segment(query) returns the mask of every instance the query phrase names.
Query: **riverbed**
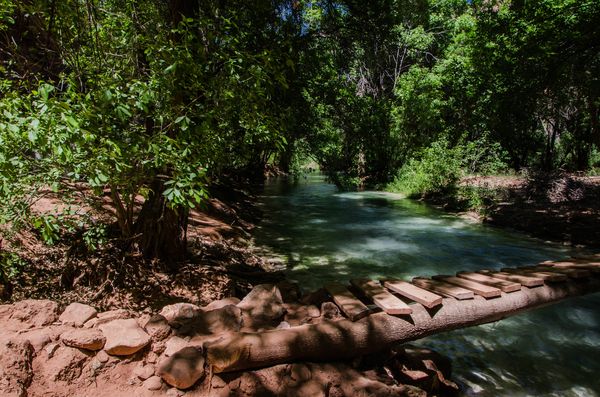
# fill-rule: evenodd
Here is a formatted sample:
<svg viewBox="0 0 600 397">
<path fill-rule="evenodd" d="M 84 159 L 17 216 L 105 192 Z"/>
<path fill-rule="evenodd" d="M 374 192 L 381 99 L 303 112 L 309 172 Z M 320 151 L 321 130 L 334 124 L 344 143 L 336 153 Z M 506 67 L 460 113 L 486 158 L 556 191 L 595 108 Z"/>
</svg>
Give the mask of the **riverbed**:
<svg viewBox="0 0 600 397">
<path fill-rule="evenodd" d="M 396 277 L 408 280 L 417 275 L 453 274 L 458 271 L 530 265 L 549 259 L 556 259 L 571 255 L 573 251 L 569 247 L 532 238 L 515 231 L 490 227 L 437 210 L 425 204 L 385 192 L 340 192 L 320 175 L 313 174 L 294 180 L 272 180 L 266 184 L 260 202 L 265 217 L 255 232 L 256 242 L 278 257 L 289 279 L 297 281 L 306 292 L 331 281 L 345 282 L 352 278 L 365 277 L 376 279 L 382 277 Z M 460 384 L 465 396 L 599 396 L 600 389 L 600 295 L 578 298 L 491 324 L 451 332 L 423 339 L 415 343 L 435 350 L 453 359 L 453 379 Z"/>
</svg>

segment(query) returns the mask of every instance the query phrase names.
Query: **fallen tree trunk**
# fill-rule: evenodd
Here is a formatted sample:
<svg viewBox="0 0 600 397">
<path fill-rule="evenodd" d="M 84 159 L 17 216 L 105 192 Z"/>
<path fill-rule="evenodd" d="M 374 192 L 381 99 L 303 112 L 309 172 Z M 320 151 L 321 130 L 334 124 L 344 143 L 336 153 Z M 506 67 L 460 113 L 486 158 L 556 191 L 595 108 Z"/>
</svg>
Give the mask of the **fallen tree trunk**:
<svg viewBox="0 0 600 397">
<path fill-rule="evenodd" d="M 428 309 L 417 303 L 410 305 L 413 310 L 412 315 L 398 316 L 391 316 L 384 313 L 376 313 L 355 322 L 348 320 L 334 321 L 255 333 L 237 333 L 226 336 L 222 339 L 205 345 L 206 360 L 214 372 L 227 372 L 268 366 L 300 360 L 319 361 L 327 361 L 345 359 L 382 350 L 395 343 L 411 341 L 430 335 L 461 328 L 493 322 L 527 310 L 547 305 L 568 298 L 600 291 L 600 278 L 591 278 L 584 280 L 574 280 L 532 288 L 524 288 L 520 291 L 506 294 L 494 299 L 485 299 L 479 296 L 469 300 L 444 299 L 443 305 L 432 309 Z"/>
</svg>

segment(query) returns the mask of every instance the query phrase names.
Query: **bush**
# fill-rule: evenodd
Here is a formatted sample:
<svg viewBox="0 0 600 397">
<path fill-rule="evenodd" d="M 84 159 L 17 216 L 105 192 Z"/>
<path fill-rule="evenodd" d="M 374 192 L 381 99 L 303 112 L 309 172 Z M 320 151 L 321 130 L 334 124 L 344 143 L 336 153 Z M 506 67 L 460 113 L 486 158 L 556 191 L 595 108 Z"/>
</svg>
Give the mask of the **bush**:
<svg viewBox="0 0 600 397">
<path fill-rule="evenodd" d="M 394 181 L 387 185 L 386 190 L 403 193 L 410 197 L 419 197 L 441 195 L 452 193 L 456 189 L 456 185 L 461 175 L 462 152 L 461 148 L 449 148 L 447 141 L 442 140 L 433 143 L 430 147 L 424 149 L 418 158 L 414 158 L 408 161 L 400 170 Z"/>
</svg>

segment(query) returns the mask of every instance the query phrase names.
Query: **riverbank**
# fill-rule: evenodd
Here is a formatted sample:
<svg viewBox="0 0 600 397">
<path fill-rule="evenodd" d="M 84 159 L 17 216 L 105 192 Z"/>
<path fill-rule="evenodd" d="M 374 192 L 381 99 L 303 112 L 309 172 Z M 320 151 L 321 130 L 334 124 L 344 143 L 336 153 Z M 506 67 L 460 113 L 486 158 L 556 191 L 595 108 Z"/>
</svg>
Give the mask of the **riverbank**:
<svg viewBox="0 0 600 397">
<path fill-rule="evenodd" d="M 561 173 L 548 175 L 537 175 L 531 178 L 520 176 L 469 176 L 461 179 L 454 194 L 441 197 L 427 197 L 424 201 L 450 212 L 485 223 L 524 232 L 538 238 L 562 243 L 573 246 L 600 247 L 600 177 L 590 177 Z"/>
</svg>

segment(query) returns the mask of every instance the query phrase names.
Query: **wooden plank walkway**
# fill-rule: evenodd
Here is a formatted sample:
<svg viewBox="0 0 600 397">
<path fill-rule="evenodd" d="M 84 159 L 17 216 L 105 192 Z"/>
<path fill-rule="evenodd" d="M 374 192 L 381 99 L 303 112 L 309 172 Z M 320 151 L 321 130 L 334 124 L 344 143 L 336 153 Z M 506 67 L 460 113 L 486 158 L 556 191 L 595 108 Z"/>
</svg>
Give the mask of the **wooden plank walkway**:
<svg viewBox="0 0 600 397">
<path fill-rule="evenodd" d="M 465 279 L 459 277 L 443 275 L 437 275 L 432 277 L 435 280 L 443 281 L 472 291 L 481 296 L 487 299 L 501 296 L 501 289 L 493 287 L 473 281 Z"/>
<path fill-rule="evenodd" d="M 377 282 L 369 279 L 354 279 L 350 281 L 350 283 L 364 293 L 368 297 L 372 299 L 373 303 L 379 307 L 388 314 L 395 315 L 411 314 L 412 310 L 408 305 L 389 292 Z"/>
<path fill-rule="evenodd" d="M 517 282 L 508 281 L 504 280 L 500 280 L 491 276 L 478 273 L 474 272 L 461 272 L 457 273 L 458 277 L 473 281 L 501 289 L 504 293 L 509 293 L 521 290 L 521 284 Z"/>
<path fill-rule="evenodd" d="M 570 280 L 580 281 L 600 275 L 600 260 L 595 257 L 591 259 L 574 258 L 567 260 L 542 262 L 537 265 L 514 268 L 505 267 L 500 270 L 459 271 L 454 275 L 435 275 L 430 278 L 424 277 L 414 277 L 410 282 L 397 279 L 383 279 L 379 281 L 367 279 L 352 279 L 350 283 L 354 289 L 350 289 L 339 283 L 327 284 L 325 288 L 335 303 L 349 320 L 356 321 L 380 309 L 389 315 L 413 315 L 415 304 L 430 309 L 443 306 L 445 301 L 443 297 L 449 298 L 448 302 L 455 300 L 465 301 L 474 298 L 475 294 L 487 299 L 504 297 L 503 293 L 510 295 L 519 291 L 524 291 L 551 283 L 564 283 Z M 366 305 L 360 299 L 353 295 L 352 290 L 375 304 Z M 397 296 L 408 299 L 404 301 Z"/>
<path fill-rule="evenodd" d="M 325 285 L 325 288 L 334 301 L 345 315 L 353 321 L 355 321 L 370 314 L 371 310 L 352 294 L 345 286 L 335 283 Z"/>
<path fill-rule="evenodd" d="M 426 289 L 434 293 L 438 293 L 442 295 L 451 297 L 455 298 L 459 300 L 472 299 L 474 295 L 473 291 L 468 290 L 445 282 L 441 281 L 424 278 L 420 277 L 415 277 L 417 278 L 413 278 L 412 283 L 421 288 Z"/>
<path fill-rule="evenodd" d="M 442 297 L 405 281 L 394 279 L 384 280 L 384 286 L 390 290 L 421 304 L 430 309 L 442 304 Z"/>
</svg>

